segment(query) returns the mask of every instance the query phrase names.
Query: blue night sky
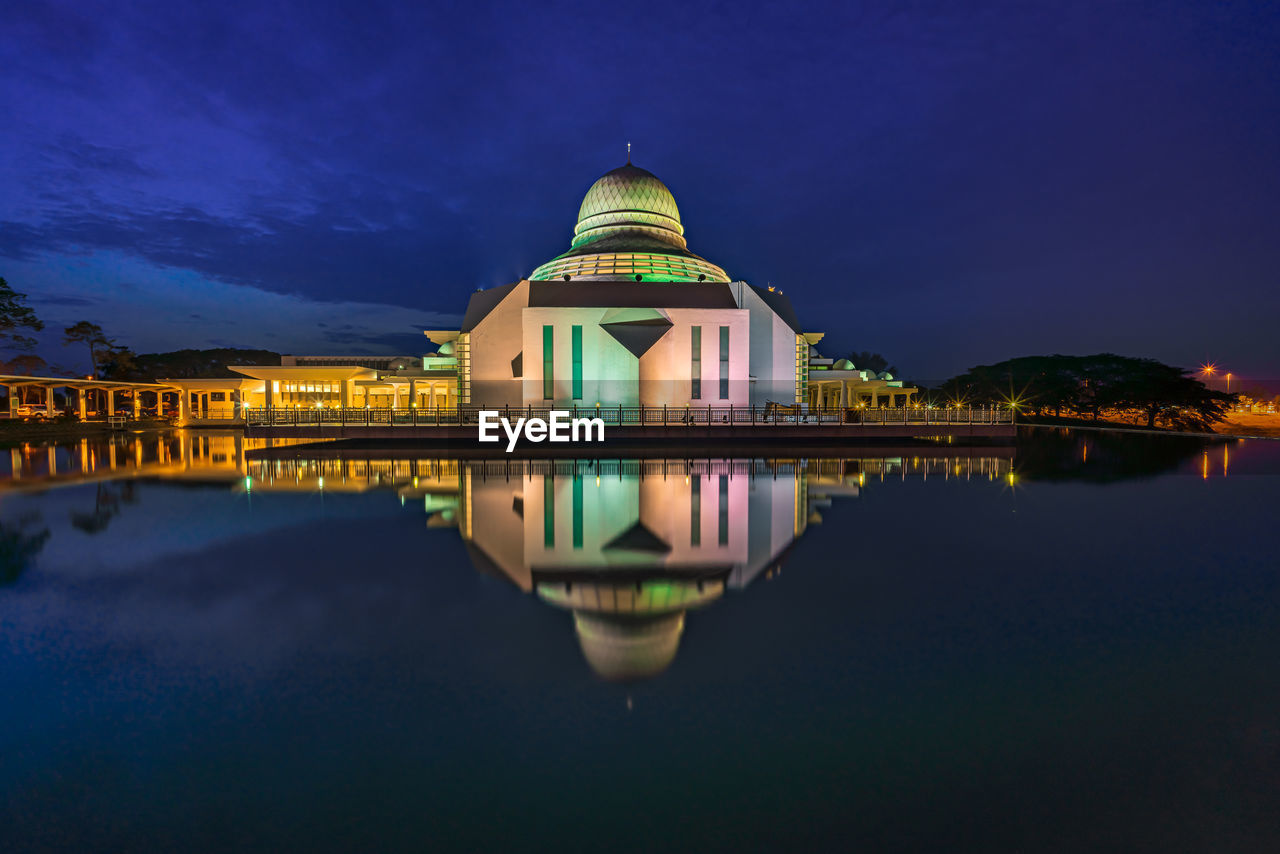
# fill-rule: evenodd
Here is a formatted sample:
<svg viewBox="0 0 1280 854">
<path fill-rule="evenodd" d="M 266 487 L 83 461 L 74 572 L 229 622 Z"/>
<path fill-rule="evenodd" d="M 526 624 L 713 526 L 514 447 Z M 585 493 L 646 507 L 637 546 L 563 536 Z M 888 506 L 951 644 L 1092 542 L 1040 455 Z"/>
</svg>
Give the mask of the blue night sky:
<svg viewBox="0 0 1280 854">
<path fill-rule="evenodd" d="M 692 249 L 750 282 L 783 287 L 808 328 L 827 332 L 826 354 L 879 349 L 915 378 L 945 377 L 978 363 L 1029 353 L 1117 351 L 1191 366 L 1209 357 L 1243 377 L 1280 378 L 1280 287 L 1280 6 L 1258 3 L 657 4 L 254 2 L 244 3 L 6 3 L 0 19 L 0 271 L 49 324 L 41 351 L 51 362 L 83 370 L 81 354 L 60 344 L 60 327 L 89 318 L 140 352 L 195 346 L 265 347 L 285 352 L 421 352 L 421 329 L 456 325 L 470 291 L 515 280 L 567 247 L 580 199 L 594 178 L 625 160 L 625 142 L 676 194 Z"/>
</svg>

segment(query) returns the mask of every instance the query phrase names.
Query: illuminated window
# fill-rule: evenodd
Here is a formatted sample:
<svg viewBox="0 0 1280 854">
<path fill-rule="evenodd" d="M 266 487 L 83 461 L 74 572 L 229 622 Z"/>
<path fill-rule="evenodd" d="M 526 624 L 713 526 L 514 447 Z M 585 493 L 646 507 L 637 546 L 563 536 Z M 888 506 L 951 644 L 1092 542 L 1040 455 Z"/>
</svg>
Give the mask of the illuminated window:
<svg viewBox="0 0 1280 854">
<path fill-rule="evenodd" d="M 701 326 L 692 326 L 691 331 L 691 399 L 701 399 Z"/>
<path fill-rule="evenodd" d="M 552 400 L 554 396 L 553 351 L 554 337 L 552 325 L 544 325 L 543 330 L 543 388 L 544 400 Z"/>
<path fill-rule="evenodd" d="M 582 331 L 582 326 L 575 324 L 572 328 L 572 396 L 574 400 L 581 400 L 583 396 Z"/>
<path fill-rule="evenodd" d="M 719 398 L 723 400 L 729 398 L 729 326 L 721 326 L 719 340 L 720 381 L 719 386 Z"/>
</svg>

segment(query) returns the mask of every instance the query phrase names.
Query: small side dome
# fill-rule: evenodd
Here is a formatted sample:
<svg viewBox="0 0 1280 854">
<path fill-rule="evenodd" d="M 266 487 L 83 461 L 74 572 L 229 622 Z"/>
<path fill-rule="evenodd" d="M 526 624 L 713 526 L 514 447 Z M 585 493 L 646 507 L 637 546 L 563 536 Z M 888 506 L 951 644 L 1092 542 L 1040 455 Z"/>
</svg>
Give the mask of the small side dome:
<svg viewBox="0 0 1280 854">
<path fill-rule="evenodd" d="M 453 356 L 455 353 L 455 346 L 453 342 L 445 342 L 439 346 L 436 355 L 443 356 Z"/>
<path fill-rule="evenodd" d="M 893 375 L 886 371 L 879 373 L 878 378 L 882 380 L 891 381 L 894 379 Z"/>
<path fill-rule="evenodd" d="M 847 359 L 837 359 L 832 366 L 832 370 L 845 371 L 851 371 L 855 369 L 853 363 Z"/>
</svg>

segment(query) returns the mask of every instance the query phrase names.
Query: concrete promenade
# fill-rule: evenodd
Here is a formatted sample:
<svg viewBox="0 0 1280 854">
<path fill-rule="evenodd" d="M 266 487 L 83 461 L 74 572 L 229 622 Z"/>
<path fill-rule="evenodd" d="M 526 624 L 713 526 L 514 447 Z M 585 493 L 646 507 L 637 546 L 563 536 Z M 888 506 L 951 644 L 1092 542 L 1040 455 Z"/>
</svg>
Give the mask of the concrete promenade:
<svg viewBox="0 0 1280 854">
<path fill-rule="evenodd" d="M 855 409 L 802 411 L 778 407 L 677 409 L 616 407 L 607 409 L 569 410 L 576 417 L 599 417 L 605 424 L 603 445 L 732 446 L 825 445 L 913 441 L 993 443 L 1012 442 L 1017 431 L 1012 412 L 996 410 Z M 494 448 L 494 444 L 478 442 L 478 407 L 438 412 L 418 410 L 255 410 L 246 414 L 245 434 L 251 437 L 375 441 L 452 448 Z M 548 418 L 551 408 L 498 409 L 513 422 L 519 417 Z M 520 447 L 556 447 L 548 442 L 533 443 L 521 438 Z"/>
</svg>

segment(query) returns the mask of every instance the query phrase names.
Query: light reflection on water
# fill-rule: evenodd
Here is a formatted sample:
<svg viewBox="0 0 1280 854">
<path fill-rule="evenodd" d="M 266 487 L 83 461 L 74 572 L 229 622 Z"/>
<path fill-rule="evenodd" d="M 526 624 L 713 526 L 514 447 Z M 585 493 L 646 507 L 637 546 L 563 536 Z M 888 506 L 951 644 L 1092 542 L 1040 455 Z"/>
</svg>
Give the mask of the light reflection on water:
<svg viewBox="0 0 1280 854">
<path fill-rule="evenodd" d="M 236 434 L 167 433 L 10 448 L 0 487 L 0 667 L 8 698 L 0 704 L 0 819 L 16 849 L 128 850 L 160 839 L 159 848 L 389 850 L 583 847 L 607 837 L 614 852 L 669 846 L 677 825 L 682 846 L 747 850 L 957 850 L 1178 850 L 1186 839 L 1225 842 L 1222 850 L 1269 850 L 1280 837 L 1275 815 L 1280 763 L 1280 590 L 1270 533 L 1280 485 L 1280 444 L 1143 441 L 1101 433 L 1041 430 L 1010 448 L 865 449 L 835 457 L 556 459 L 480 459 L 284 447 L 269 458 Z"/>
<path fill-rule="evenodd" d="M 1013 448 L 951 449 L 915 448 L 912 454 L 839 458 L 726 459 L 461 459 L 411 455 L 366 457 L 368 452 L 309 450 L 281 454 L 301 441 L 247 439 L 238 433 L 175 431 L 161 434 L 132 434 L 10 449 L 10 472 L 0 491 L 33 492 L 86 483 L 97 484 L 92 503 L 70 513 L 70 525 L 84 533 L 101 533 L 126 507 L 137 503 L 138 480 L 217 485 L 246 498 L 274 493 L 356 494 L 374 491 L 394 492 L 401 505 L 421 505 L 429 528 L 456 528 L 475 569 L 504 579 L 552 607 L 570 612 L 583 655 L 597 676 L 617 682 L 656 676 L 667 668 L 677 653 L 687 614 L 781 571 L 785 554 L 834 501 L 857 497 L 868 484 L 898 478 L 1013 482 Z M 275 449 L 276 454 L 255 458 L 253 453 Z"/>
</svg>

